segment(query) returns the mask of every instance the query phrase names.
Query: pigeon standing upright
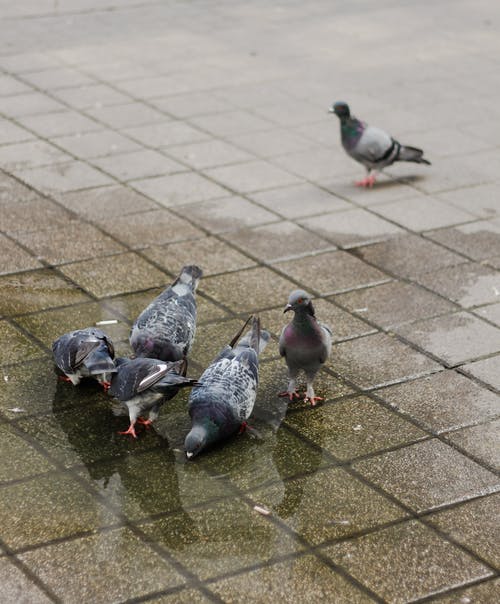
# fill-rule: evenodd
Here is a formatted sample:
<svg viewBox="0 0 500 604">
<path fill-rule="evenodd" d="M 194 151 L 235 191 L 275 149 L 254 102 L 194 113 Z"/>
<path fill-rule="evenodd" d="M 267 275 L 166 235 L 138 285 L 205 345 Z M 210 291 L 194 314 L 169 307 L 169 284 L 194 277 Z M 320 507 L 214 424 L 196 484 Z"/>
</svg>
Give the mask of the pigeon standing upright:
<svg viewBox="0 0 500 604">
<path fill-rule="evenodd" d="M 112 341 L 102 330 L 92 327 L 65 333 L 54 341 L 52 345 L 54 360 L 57 367 L 64 375 L 59 377 L 77 386 L 83 377 L 94 377 L 105 389 L 109 388 L 111 375 L 116 371 L 114 360 L 114 349 Z"/>
<path fill-rule="evenodd" d="M 331 352 L 331 345 L 332 333 L 329 327 L 317 321 L 310 296 L 304 290 L 295 290 L 290 294 L 288 302 L 283 312 L 294 311 L 293 320 L 283 328 L 279 341 L 279 349 L 280 355 L 285 357 L 289 374 L 289 382 L 287 391 L 281 392 L 278 396 L 287 396 L 291 401 L 301 396 L 296 389 L 296 380 L 300 370 L 305 371 L 307 386 L 305 400 L 315 406 L 316 402 L 323 399 L 315 395 L 313 387 L 313 381 L 321 365 L 325 363 Z"/>
<path fill-rule="evenodd" d="M 196 328 L 196 304 L 195 293 L 202 271 L 199 267 L 193 265 L 183 267 L 177 279 L 169 286 L 143 310 L 133 325 L 130 336 L 130 343 L 137 356 L 159 359 L 165 361 L 176 361 L 186 358 L 193 342 Z"/>
<path fill-rule="evenodd" d="M 397 161 L 403 161 L 431 165 L 429 161 L 423 157 L 423 150 L 410 146 L 402 145 L 383 130 L 369 125 L 351 115 L 348 104 L 344 102 L 335 102 L 328 111 L 335 114 L 340 118 L 341 136 L 341 142 L 348 155 L 365 166 L 368 174 L 365 178 L 357 182 L 357 186 L 372 187 L 375 182 L 377 172 Z"/>
<path fill-rule="evenodd" d="M 193 386 L 197 384 L 196 380 L 183 376 L 187 361 L 165 362 L 160 360 L 148 358 L 137 358 L 133 359 L 119 358 L 116 362 L 116 373 L 113 377 L 108 393 L 128 408 L 130 423 L 128 430 L 119 434 L 130 434 L 136 439 L 135 424 L 139 423 L 148 426 L 157 418 L 160 407 L 166 401 L 171 399 L 176 395 L 180 388 Z M 140 414 L 149 411 L 148 419 L 143 419 Z"/>
<path fill-rule="evenodd" d="M 193 457 L 210 445 L 226 438 L 246 427 L 246 421 L 252 412 L 256 398 L 258 379 L 258 357 L 269 341 L 270 334 L 260 329 L 260 321 L 258 317 L 252 317 L 252 327 L 246 335 L 239 339 L 250 318 L 230 343 L 224 348 L 200 377 L 198 387 L 192 390 L 189 400 L 189 412 L 192 422 L 192 427 L 185 440 L 185 449 L 188 459 Z"/>
</svg>

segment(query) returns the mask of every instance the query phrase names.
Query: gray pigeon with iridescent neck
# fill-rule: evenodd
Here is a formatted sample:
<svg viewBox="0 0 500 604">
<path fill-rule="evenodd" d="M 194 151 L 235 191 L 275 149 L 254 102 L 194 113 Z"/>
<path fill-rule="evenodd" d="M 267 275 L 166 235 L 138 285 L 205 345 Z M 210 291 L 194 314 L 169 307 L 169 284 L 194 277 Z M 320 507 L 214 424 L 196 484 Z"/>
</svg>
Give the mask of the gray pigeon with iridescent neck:
<svg viewBox="0 0 500 604">
<path fill-rule="evenodd" d="M 367 171 L 367 176 L 355 184 L 359 186 L 372 187 L 375 182 L 377 171 L 380 171 L 398 161 L 404 161 L 430 165 L 429 161 L 423 157 L 423 150 L 401 144 L 384 131 L 376 127 L 371 126 L 351 115 L 349 107 L 346 102 L 335 102 L 329 110 L 340 118 L 341 136 L 341 142 L 347 154 L 360 163 L 364 165 Z"/>
<path fill-rule="evenodd" d="M 197 312 L 195 294 L 199 280 L 202 276 L 202 270 L 194 265 L 183 267 L 177 279 L 156 298 L 150 304 L 137 318 L 131 330 L 130 343 L 137 356 L 159 359 L 165 361 L 176 361 L 187 358 L 195 336 Z"/>
<path fill-rule="evenodd" d="M 288 302 L 283 313 L 294 311 L 294 316 L 291 322 L 283 328 L 279 341 L 279 352 L 285 359 L 288 367 L 289 377 L 288 387 L 286 391 L 279 393 L 279 396 L 287 396 L 291 401 L 302 396 L 296 389 L 296 379 L 301 370 L 305 372 L 307 387 L 304 400 L 315 406 L 317 402 L 324 399 L 315 395 L 313 387 L 313 381 L 322 364 L 325 363 L 331 352 L 332 333 L 329 327 L 317 321 L 310 296 L 304 290 L 295 290 L 290 294 Z"/>
</svg>

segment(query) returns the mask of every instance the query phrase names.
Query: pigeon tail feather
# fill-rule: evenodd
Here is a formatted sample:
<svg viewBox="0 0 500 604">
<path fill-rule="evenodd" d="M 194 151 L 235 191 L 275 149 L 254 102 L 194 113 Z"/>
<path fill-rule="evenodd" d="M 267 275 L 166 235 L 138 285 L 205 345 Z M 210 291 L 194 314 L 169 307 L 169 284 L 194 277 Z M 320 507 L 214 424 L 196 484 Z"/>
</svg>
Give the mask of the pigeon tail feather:
<svg viewBox="0 0 500 604">
<path fill-rule="evenodd" d="M 398 153 L 397 160 L 417 163 L 421 163 L 431 165 L 431 162 L 423 157 L 424 151 L 418 148 L 407 146 L 401 145 Z"/>
<path fill-rule="evenodd" d="M 192 291 L 196 291 L 199 281 L 202 277 L 203 273 L 202 269 L 195 265 L 188 265 L 183 267 L 180 273 L 173 283 L 172 286 L 175 292 L 175 286 L 179 284 L 189 285 Z"/>
</svg>

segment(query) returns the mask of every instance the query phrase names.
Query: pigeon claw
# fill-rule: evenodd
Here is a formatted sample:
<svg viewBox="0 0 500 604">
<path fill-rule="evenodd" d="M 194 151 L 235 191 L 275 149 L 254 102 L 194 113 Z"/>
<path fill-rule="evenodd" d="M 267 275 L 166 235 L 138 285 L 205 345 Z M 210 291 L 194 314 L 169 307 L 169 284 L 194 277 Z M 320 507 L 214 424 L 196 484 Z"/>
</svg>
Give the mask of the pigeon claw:
<svg viewBox="0 0 500 604">
<path fill-rule="evenodd" d="M 296 390 L 292 391 L 283 391 L 278 393 L 278 397 L 288 397 L 290 402 L 292 402 L 297 399 L 301 398 L 301 394 Z"/>
<path fill-rule="evenodd" d="M 305 403 L 309 402 L 313 408 L 317 403 L 318 401 L 322 401 L 325 399 L 322 397 L 316 396 L 308 397 L 306 396 L 304 400 Z"/>
<path fill-rule="evenodd" d="M 137 438 L 137 435 L 135 431 L 134 426 L 132 423 L 127 430 L 118 432 L 118 434 L 123 435 L 131 435 L 135 438 Z"/>
<path fill-rule="evenodd" d="M 68 376 L 64 375 L 59 375 L 58 377 L 59 381 L 66 382 L 71 382 L 71 380 Z"/>
<path fill-rule="evenodd" d="M 145 426 L 147 428 L 151 426 L 152 426 L 152 422 L 150 419 L 146 419 L 141 417 L 138 417 L 136 421 L 140 424 Z"/>
<path fill-rule="evenodd" d="M 356 186 L 368 188 L 372 188 L 376 180 L 376 179 L 375 175 L 370 175 L 359 181 L 356 181 Z"/>
<path fill-rule="evenodd" d="M 102 386 L 104 390 L 105 393 L 106 391 L 106 394 L 111 386 L 111 382 L 105 381 L 102 382 Z"/>
</svg>

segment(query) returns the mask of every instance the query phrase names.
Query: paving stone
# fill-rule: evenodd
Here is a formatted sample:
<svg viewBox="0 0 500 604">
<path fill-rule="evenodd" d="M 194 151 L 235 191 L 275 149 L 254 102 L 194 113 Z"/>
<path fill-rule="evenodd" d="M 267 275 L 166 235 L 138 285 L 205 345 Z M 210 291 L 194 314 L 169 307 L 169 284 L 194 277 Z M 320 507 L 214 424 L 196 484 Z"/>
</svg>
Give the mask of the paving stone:
<svg viewBox="0 0 500 604">
<path fill-rule="evenodd" d="M 469 374 L 477 378 L 499 390 L 500 390 L 500 356 L 495 356 L 490 358 L 474 362 L 463 366 L 463 370 Z"/>
<path fill-rule="evenodd" d="M 101 131 L 66 136 L 53 139 L 53 142 L 79 158 L 84 159 L 113 155 L 141 149 L 140 145 L 121 135 L 111 130 L 99 130 Z"/>
<path fill-rule="evenodd" d="M 151 150 L 145 149 L 137 151 L 116 155 L 109 157 L 93 159 L 92 163 L 116 178 L 123 181 L 179 172 L 187 170 L 182 165 L 161 154 Z"/>
<path fill-rule="evenodd" d="M 335 248 L 331 243 L 320 237 L 313 237 L 308 231 L 289 221 L 281 221 L 267 225 L 235 231 L 225 234 L 224 238 L 232 243 L 240 249 L 265 262 L 274 262 L 314 254 Z"/>
<path fill-rule="evenodd" d="M 220 113 L 233 108 L 230 104 L 223 100 L 218 98 L 206 91 L 201 92 L 194 92 L 161 98 L 156 98 L 150 101 L 154 106 L 167 113 L 172 115 L 177 118 L 187 118 L 199 115 L 205 115 L 213 113 Z"/>
<path fill-rule="evenodd" d="M 166 207 L 223 197 L 226 197 L 230 192 L 200 175 L 191 173 L 182 173 L 169 176 L 163 176 L 141 180 L 137 180 L 132 183 L 133 188 L 158 202 Z"/>
<path fill-rule="evenodd" d="M 30 52 L 24 51 L 3 56 L 0 63 L 4 69 L 18 73 L 42 70 L 60 65 L 60 61 L 56 57 L 44 52 Z"/>
<path fill-rule="evenodd" d="M 0 473 L 0 483 L 7 483 L 11 481 L 15 481 L 46 472 L 54 470 L 54 466 L 40 453 L 17 434 L 7 425 L 0 425 L 1 443 L 1 448 L 3 461 Z"/>
<path fill-rule="evenodd" d="M 41 270 L 0 277 L 0 315 L 7 316 L 22 314 L 54 307 L 68 305 L 89 300 L 88 296 L 68 281 L 63 278 L 54 271 L 45 269 Z"/>
<path fill-rule="evenodd" d="M 448 247 L 475 260 L 483 260 L 490 257 L 497 252 L 500 253 L 500 225 L 490 221 L 479 221 L 462 225 L 456 226 L 452 228 L 435 231 L 427 234 L 428 237 L 443 244 Z"/>
<path fill-rule="evenodd" d="M 88 85 L 94 81 L 82 73 L 67 67 L 56 67 L 45 70 L 27 73 L 23 74 L 23 80 L 27 81 L 36 87 L 43 90 L 50 90 L 60 88 L 67 88 Z"/>
<path fill-rule="evenodd" d="M 204 173 L 216 181 L 238 193 L 244 193 L 292 184 L 299 182 L 298 178 L 264 161 L 257 160 L 255 161 L 237 164 L 230 166 L 221 167 L 205 170 Z"/>
<path fill-rule="evenodd" d="M 24 118 L 28 116 L 35 116 L 42 115 L 45 120 L 52 122 L 53 117 L 48 118 L 49 112 L 59 112 L 65 110 L 64 105 L 40 92 L 33 91 L 6 97 L 0 97 L 0 112 L 6 116 L 16 118 Z M 33 122 L 29 118 L 25 126 L 29 129 L 37 131 L 36 127 L 32 128 L 31 123 L 39 124 L 40 120 L 35 118 Z M 23 122 L 23 119 L 18 120 Z"/>
<path fill-rule="evenodd" d="M 347 248 L 387 239 L 402 232 L 400 228 L 388 222 L 377 217 L 363 209 L 353 209 L 329 214 L 324 213 L 320 216 L 301 220 L 300 224 L 321 236 L 326 238 L 340 246 Z"/>
<path fill-rule="evenodd" d="M 129 102 L 124 104 L 109 106 L 100 106 L 90 109 L 86 112 L 100 122 L 109 126 L 118 130 L 151 124 L 165 123 L 169 119 L 164 114 L 145 104 L 140 102 Z M 117 93 L 126 98 L 123 94 Z"/>
<path fill-rule="evenodd" d="M 159 148 L 206 140 L 209 138 L 207 134 L 197 129 L 182 121 L 164 121 L 163 122 L 127 128 L 123 129 L 123 133 L 140 142 L 151 147 Z"/>
<path fill-rule="evenodd" d="M 156 604 L 207 604 L 213 601 L 212 598 L 208 597 L 205 593 L 194 589 L 183 589 L 180 591 L 176 591 L 173 593 L 162 595 L 157 597 L 153 597 L 150 601 Z"/>
<path fill-rule="evenodd" d="M 38 586 L 11 561 L 7 557 L 0 560 L 0 579 L 2 583 L 3 596 L 6 601 L 15 602 L 22 602 L 25 604 L 47 604 L 52 601 Z"/>
<path fill-rule="evenodd" d="M 72 161 L 74 162 L 63 163 L 25 170 L 16 170 L 15 175 L 29 185 L 45 193 L 64 192 L 99 186 L 113 183 L 112 179 L 101 172 L 80 161 Z"/>
<path fill-rule="evenodd" d="M 4 320 L 0 320 L 0 365 L 7 364 L 39 358 L 45 355 L 44 351 L 31 341 L 22 333 Z"/>
<path fill-rule="evenodd" d="M 145 260 L 133 253 L 128 253 L 88 260 L 66 265 L 60 268 L 62 272 L 77 283 L 83 288 L 99 298 L 162 285 L 165 280 L 165 275 L 156 269 Z"/>
<path fill-rule="evenodd" d="M 186 92 L 187 88 L 182 83 L 175 75 L 168 75 L 164 76 L 142 77 L 136 79 L 126 80 L 120 80 L 117 85 L 122 90 L 134 96 L 146 99 L 171 94 Z"/>
<path fill-rule="evenodd" d="M 500 327 L 500 301 L 499 303 L 493 304 L 480 308 L 476 309 L 474 313 L 478 316 L 486 319 Z"/>
<path fill-rule="evenodd" d="M 471 360 L 480 356 L 490 354 L 497 351 L 500 338 L 500 330 L 465 312 L 419 321 L 410 325 L 396 326 L 395 330 L 404 337 L 451 365 L 457 365 Z"/>
<path fill-rule="evenodd" d="M 427 273 L 416 278 L 420 283 L 459 304 L 464 308 L 498 301 L 499 272 L 488 267 L 471 263 L 445 268 L 432 273 Z"/>
<path fill-rule="evenodd" d="M 276 263 L 276 268 L 301 282 L 305 288 L 313 292 L 317 291 L 323 296 L 359 288 L 365 286 L 378 284 L 391 280 L 388 276 L 344 251 L 335 251 L 295 260 Z"/>
<path fill-rule="evenodd" d="M 355 174 L 360 171 L 349 158 L 345 156 L 341 156 L 339 161 L 332 151 L 322 146 L 318 146 L 296 152 L 274 157 L 272 162 L 291 173 L 310 181 L 321 184 L 336 175 L 341 175 L 344 180 L 349 180 L 350 175 Z"/>
<path fill-rule="evenodd" d="M 485 184 L 472 187 L 461 188 L 457 188 L 452 191 L 440 193 L 437 197 L 481 218 L 491 218 L 500 215 L 500 201 L 498 198 L 498 190 L 496 185 L 492 184 Z"/>
<path fill-rule="evenodd" d="M 32 89 L 27 85 L 11 76 L 2 74 L 0 77 L 0 96 L 7 96 L 32 91 Z"/>
<path fill-rule="evenodd" d="M 255 113 L 281 126 L 293 126 L 316 121 L 321 114 L 316 105 L 306 101 L 292 99 L 288 99 L 286 103 L 272 103 L 259 106 L 254 109 Z"/>
<path fill-rule="evenodd" d="M 24 142 L 0 147 L 0 164 L 5 170 L 13 171 L 17 169 L 21 169 L 35 167 L 43 165 L 60 163 L 66 161 L 71 160 L 71 157 L 56 147 L 43 141 L 28 141 Z"/>
<path fill-rule="evenodd" d="M 191 123 L 215 136 L 224 138 L 247 132 L 270 129 L 273 125 L 270 121 L 243 110 L 225 112 L 209 115 L 193 117 L 190 119 Z"/>
<path fill-rule="evenodd" d="M 336 296 L 335 300 L 352 312 L 385 328 L 417 319 L 449 312 L 456 308 L 453 304 L 425 290 L 403 282 L 391 282 L 377 286 L 354 291 Z"/>
<path fill-rule="evenodd" d="M 462 550 L 441 538 L 429 529 L 414 521 L 408 522 L 326 548 L 325 553 L 360 581 L 374 591 L 386 601 L 394 604 L 435 594 L 458 585 L 489 576 L 491 571 Z M 388 559 L 392 560 L 390 577 L 386 574 L 385 565 Z"/>
<path fill-rule="evenodd" d="M 437 433 L 446 432 L 485 421 L 496 417 L 500 411 L 499 406 L 500 400 L 499 396 L 488 390 L 481 387 L 473 381 L 454 371 L 446 370 L 420 379 L 395 385 L 377 392 L 377 394 L 399 411 L 421 422 L 424 427 Z"/>
<path fill-rule="evenodd" d="M 498 445 L 500 434 L 500 420 L 496 420 L 485 424 L 462 429 L 447 435 L 445 439 L 456 445 L 487 466 L 496 470 L 500 470 L 500 451 Z M 500 406 L 497 402 L 497 416 L 500 412 Z"/>
<path fill-rule="evenodd" d="M 72 88 L 58 88 L 51 93 L 64 102 L 77 109 L 99 109 L 111 105 L 123 104 L 129 102 L 130 98 L 107 85 L 103 83 L 98 83 L 94 84 L 89 84 Z M 149 109 L 147 106 L 143 106 L 145 111 Z M 96 117 L 100 116 L 98 112 L 94 116 Z M 116 108 L 118 113 L 121 109 Z"/>
<path fill-rule="evenodd" d="M 22 554 L 20 558 L 44 583 L 50 587 L 61 600 L 70 601 L 80 599 L 100 603 L 108 602 L 112 599 L 118 601 L 182 584 L 185 580 L 171 565 L 140 540 L 128 529 L 123 528 L 56 544 Z M 69 577 L 65 569 L 68 564 L 79 569 L 79 573 L 72 573 Z"/>
<path fill-rule="evenodd" d="M 455 591 L 454 591 L 452 595 L 446 595 L 430 600 L 434 603 L 447 604 L 470 604 L 474 601 L 474 604 L 489 604 L 489 603 L 497 600 L 500 595 L 500 579 L 492 579 L 480 583 L 471 587 Z"/>
<path fill-rule="evenodd" d="M 42 113 L 40 109 L 39 115 L 35 115 L 19 118 L 20 123 L 27 128 L 34 131 L 40 136 L 48 138 L 72 134 L 94 131 L 103 128 L 98 123 L 90 119 L 75 111 L 68 110 L 60 111 L 55 111 L 51 113 Z"/>
<path fill-rule="evenodd" d="M 42 266 L 38 259 L 32 256 L 22 248 L 2 234 L 0 232 L 0 256 L 2 259 L 2 264 L 0 268 L 0 275 L 12 273 L 16 273 L 21 271 L 39 268 Z"/>
<path fill-rule="evenodd" d="M 224 141 L 223 140 L 213 140 L 171 147 L 168 150 L 169 155 L 191 166 L 195 169 L 203 169 L 222 165 L 231 164 L 248 161 L 254 158 L 250 154 Z"/>
<path fill-rule="evenodd" d="M 313 147 L 314 143 L 286 129 L 276 128 L 268 130 L 239 134 L 230 136 L 230 140 L 236 145 L 251 152 L 260 157 L 265 158 L 301 151 L 306 147 Z"/>
<path fill-rule="evenodd" d="M 444 249 L 436 244 L 413 235 L 404 235 L 393 239 L 361 248 L 358 253 L 361 258 L 399 276 L 411 278 L 423 273 L 435 271 L 441 268 L 460 264 L 466 261 L 462 257 Z"/>
<path fill-rule="evenodd" d="M 432 510 L 447 505 L 490 493 L 499 489 L 500 483 L 495 475 L 437 439 L 431 439 L 354 464 L 355 469 L 370 481 L 393 495 L 403 503 L 417 512 Z"/>
<path fill-rule="evenodd" d="M 9 205 L 13 206 L 21 202 L 25 202 L 42 199 L 41 198 L 40 194 L 21 183 L 13 177 L 2 172 L 0 175 L 0 204 L 2 208 L 4 208 Z M 8 223 L 10 216 L 1 216 L 2 224 Z M 10 214 L 11 208 L 7 208 L 7 212 L 4 212 Z"/>
<path fill-rule="evenodd" d="M 17 143 L 32 139 L 34 138 L 34 135 L 25 129 L 20 127 L 12 122 L 8 120 L 4 119 L 0 119 L 0 144 Z"/>
<path fill-rule="evenodd" d="M 314 601 L 326 601 L 334 593 L 337 604 L 358 604 L 372 602 L 372 599 L 333 570 L 313 556 L 302 556 L 285 562 L 266 566 L 245 573 L 219 580 L 211 584 L 211 589 L 227 602 L 235 602 L 244 598 L 250 602 L 268 603 L 278 600 L 287 603 L 302 601 L 310 598 Z"/>
</svg>

